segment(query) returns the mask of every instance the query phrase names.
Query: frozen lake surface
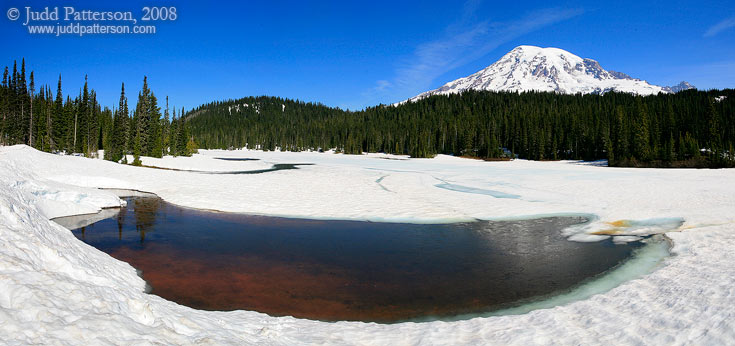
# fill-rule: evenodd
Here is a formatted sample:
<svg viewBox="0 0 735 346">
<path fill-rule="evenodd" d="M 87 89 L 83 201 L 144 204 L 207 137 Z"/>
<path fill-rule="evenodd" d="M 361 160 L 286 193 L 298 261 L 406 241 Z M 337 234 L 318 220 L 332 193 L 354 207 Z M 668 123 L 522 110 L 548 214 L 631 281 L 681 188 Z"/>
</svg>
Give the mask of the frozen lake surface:
<svg viewBox="0 0 735 346">
<path fill-rule="evenodd" d="M 735 170 L 633 169 L 592 166 L 577 162 L 532 162 L 528 161 L 488 162 L 441 156 L 431 159 L 411 159 L 382 154 L 352 155 L 301 152 L 205 151 L 192 157 L 142 158 L 144 165 L 187 170 L 222 172 L 267 169 L 276 163 L 311 163 L 315 165 L 259 174 L 207 174 L 127 166 L 99 160 L 42 153 L 25 146 L 0 147 L 0 333 L 9 344 L 239 344 L 296 345 L 316 344 L 405 345 L 511 344 L 726 345 L 735 341 L 735 238 Z M 184 207 L 293 218 L 427 224 L 542 218 L 551 215 L 589 215 L 591 222 L 562 231 L 571 241 L 630 241 L 662 233 L 671 240 L 670 256 L 660 260 L 667 249 L 644 247 L 621 266 L 599 279 L 587 282 L 567 293 L 473 318 L 449 322 L 439 321 L 384 324 L 342 321 L 330 323 L 289 317 L 273 317 L 253 311 L 241 310 L 227 312 L 196 310 L 145 292 L 147 283 L 137 275 L 135 268 L 77 239 L 68 229 L 48 220 L 63 216 L 98 213 L 102 209 L 122 206 L 117 195 L 97 188 L 130 189 L 153 192 L 167 202 Z M 244 161 L 217 160 L 222 157 L 260 159 Z M 519 198 L 497 198 L 495 191 L 513 195 Z M 444 183 L 455 185 L 453 190 L 435 186 Z"/>
</svg>

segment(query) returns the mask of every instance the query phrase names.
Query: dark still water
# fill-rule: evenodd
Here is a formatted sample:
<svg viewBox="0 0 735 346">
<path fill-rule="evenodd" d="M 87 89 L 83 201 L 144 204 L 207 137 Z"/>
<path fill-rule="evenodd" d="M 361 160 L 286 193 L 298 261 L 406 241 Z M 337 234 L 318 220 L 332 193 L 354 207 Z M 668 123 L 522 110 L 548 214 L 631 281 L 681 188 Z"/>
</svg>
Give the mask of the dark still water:
<svg viewBox="0 0 735 346">
<path fill-rule="evenodd" d="M 581 243 L 567 241 L 559 232 L 565 227 L 582 222 L 583 218 L 547 218 L 535 220 L 428 225 L 292 219 L 212 212 L 177 207 L 158 198 L 127 197 L 128 206 L 112 217 L 72 231 L 76 237 L 143 271 L 143 278 L 152 286 L 152 293 L 190 307 L 209 310 L 253 310 L 275 315 L 284 315 L 323 320 L 353 320 L 389 322 L 432 316 L 443 317 L 486 312 L 515 305 L 530 299 L 564 291 L 615 266 L 628 257 L 639 244 L 615 245 L 611 242 Z"/>
</svg>

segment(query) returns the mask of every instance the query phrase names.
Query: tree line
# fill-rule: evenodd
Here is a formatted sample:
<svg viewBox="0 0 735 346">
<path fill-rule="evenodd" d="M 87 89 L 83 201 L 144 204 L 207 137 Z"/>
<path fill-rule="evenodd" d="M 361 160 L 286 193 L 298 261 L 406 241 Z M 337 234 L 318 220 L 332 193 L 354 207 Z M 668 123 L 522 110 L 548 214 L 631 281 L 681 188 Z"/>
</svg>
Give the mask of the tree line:
<svg viewBox="0 0 735 346">
<path fill-rule="evenodd" d="M 58 153 L 79 153 L 89 157 L 96 157 L 99 150 L 105 150 L 104 159 L 128 164 L 126 155 L 130 154 L 134 156 L 132 164 L 140 165 L 140 156 L 162 157 L 163 155 L 190 156 L 197 149 L 183 116 L 178 116 L 175 108 L 170 112 L 167 96 L 163 114 L 154 93 L 148 87 L 146 76 L 143 80 L 143 87 L 138 96 L 136 107 L 130 112 L 123 83 L 118 108 L 102 107 L 97 100 L 96 92 L 89 87 L 86 75 L 84 85 L 75 98 L 63 95 L 61 75 L 57 82 L 55 96 L 49 84 L 36 87 L 33 70 L 27 78 L 24 58 L 19 70 L 15 61 L 11 70 L 5 66 L 0 92 L 0 145 L 26 144 L 42 151 Z M 182 107 L 178 115 L 186 113 Z"/>
<path fill-rule="evenodd" d="M 63 95 L 61 75 L 57 83 L 55 96 L 50 85 L 36 86 L 33 71 L 26 80 L 26 67 L 23 59 L 19 69 L 15 61 L 11 70 L 6 66 L 0 88 L 0 144 L 27 144 L 40 150 L 51 152 L 80 153 L 93 158 L 101 148 L 105 150 L 105 159 L 128 164 L 126 154 L 134 157 L 132 164 L 140 164 L 139 156 L 190 155 L 198 148 L 257 148 L 267 150 L 279 149 L 291 151 L 333 149 L 346 153 L 379 152 L 425 157 L 443 154 L 490 159 L 521 158 L 535 160 L 590 160 L 607 159 L 611 166 L 672 167 L 735 167 L 735 92 L 731 89 L 702 91 L 688 90 L 677 93 L 646 96 L 612 92 L 601 95 L 569 95 L 541 92 L 514 93 L 510 92 L 468 91 L 460 94 L 438 95 L 398 105 L 380 105 L 359 111 L 348 111 L 315 103 L 265 96 L 212 102 L 189 111 L 170 109 L 167 96 L 163 112 L 145 77 L 134 108 L 130 111 L 123 83 L 119 103 L 113 109 L 99 105 L 95 91 L 88 86 L 87 79 L 75 98 Z"/>
<path fill-rule="evenodd" d="M 612 166 L 669 167 L 729 167 L 735 164 L 735 93 L 732 89 L 703 91 L 689 90 L 673 94 L 642 96 L 625 93 L 609 92 L 602 95 L 568 95 L 544 92 L 508 92 L 468 91 L 460 94 L 438 95 L 398 105 L 381 105 L 354 112 L 329 107 L 319 104 L 273 97 L 252 97 L 208 103 L 192 110 L 185 115 L 195 137 L 202 148 L 258 148 L 269 150 L 277 148 L 294 151 L 336 148 L 344 153 L 380 152 L 426 157 L 443 154 L 491 159 L 518 158 L 534 160 L 592 160 L 607 159 Z"/>
</svg>

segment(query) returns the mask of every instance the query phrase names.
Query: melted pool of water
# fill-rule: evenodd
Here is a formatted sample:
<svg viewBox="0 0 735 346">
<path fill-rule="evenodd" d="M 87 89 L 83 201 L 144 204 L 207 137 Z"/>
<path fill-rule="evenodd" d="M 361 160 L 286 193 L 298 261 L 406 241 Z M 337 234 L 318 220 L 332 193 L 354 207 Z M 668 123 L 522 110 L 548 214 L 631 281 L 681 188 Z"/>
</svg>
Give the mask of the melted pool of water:
<svg viewBox="0 0 735 346">
<path fill-rule="evenodd" d="M 253 310 L 279 316 L 284 315 L 323 320 L 353 320 L 387 322 L 485 313 L 513 307 L 534 298 L 564 292 L 624 262 L 641 243 L 615 244 L 609 240 L 595 243 L 570 242 L 559 232 L 565 227 L 586 221 L 580 217 L 557 217 L 517 221 L 486 221 L 435 225 L 294 219 L 212 212 L 178 207 L 155 197 L 129 197 L 127 206 L 111 218 L 72 230 L 74 235 L 85 242 L 141 270 L 144 278 L 152 287 L 152 293 L 190 307 L 209 310 Z M 82 225 L 78 217 L 68 219 L 70 227 Z M 65 218 L 57 219 L 63 226 Z"/>
<path fill-rule="evenodd" d="M 258 174 L 277 171 L 282 170 L 287 170 L 298 169 L 298 166 L 309 166 L 314 164 L 308 163 L 295 163 L 291 164 L 273 164 L 271 168 L 253 170 L 237 171 L 209 171 L 193 170 L 170 168 L 166 168 L 151 166 L 144 166 L 150 168 L 167 170 L 187 172 L 206 174 L 230 174 L 234 175 L 249 174 Z M 239 159 L 237 160 L 230 160 L 233 161 L 243 161 L 247 159 Z"/>
<path fill-rule="evenodd" d="M 248 158 L 230 157 L 215 157 L 215 159 L 229 161 L 257 161 L 261 159 L 255 158 Z"/>
</svg>

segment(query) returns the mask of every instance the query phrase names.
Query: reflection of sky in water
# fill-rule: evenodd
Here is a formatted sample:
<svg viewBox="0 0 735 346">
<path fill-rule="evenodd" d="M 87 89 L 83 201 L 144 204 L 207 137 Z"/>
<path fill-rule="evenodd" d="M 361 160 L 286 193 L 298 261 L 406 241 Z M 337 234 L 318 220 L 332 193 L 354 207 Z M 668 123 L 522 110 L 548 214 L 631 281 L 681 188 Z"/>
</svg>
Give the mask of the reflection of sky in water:
<svg viewBox="0 0 735 346">
<path fill-rule="evenodd" d="M 515 302 L 566 290 L 617 265 L 629 256 L 640 244 L 614 245 L 611 241 L 580 243 L 567 241 L 560 230 L 585 220 L 579 217 L 549 218 L 531 220 L 493 221 L 434 225 L 293 219 L 210 212 L 178 207 L 156 198 L 127 198 L 128 206 L 113 217 L 73 231 L 78 238 L 143 271 L 144 278 L 153 288 L 153 294 L 196 308 L 219 310 L 248 309 L 272 314 L 331 320 L 395 321 L 426 316 L 451 316 L 486 312 L 513 306 Z"/>
</svg>

